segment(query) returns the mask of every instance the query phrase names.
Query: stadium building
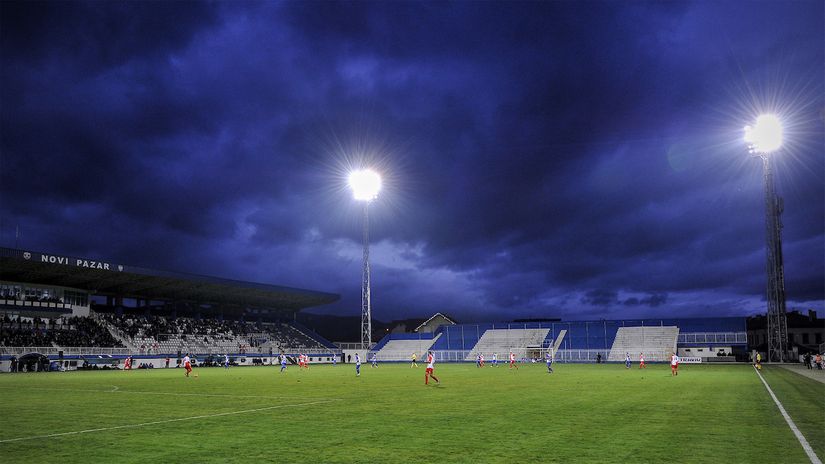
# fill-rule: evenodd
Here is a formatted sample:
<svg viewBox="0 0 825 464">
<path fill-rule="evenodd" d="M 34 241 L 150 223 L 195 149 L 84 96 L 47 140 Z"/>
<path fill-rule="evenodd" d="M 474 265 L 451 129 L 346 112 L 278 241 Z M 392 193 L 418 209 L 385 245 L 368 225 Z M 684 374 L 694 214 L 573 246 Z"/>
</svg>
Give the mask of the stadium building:
<svg viewBox="0 0 825 464">
<path fill-rule="evenodd" d="M 284 352 L 291 356 L 301 353 L 311 355 L 313 362 L 326 361 L 341 353 L 333 344 L 294 321 L 294 314 L 306 308 L 332 303 L 340 299 L 339 295 L 315 291 L 135 267 L 107 261 L 0 247 L 0 371 L 8 371 L 14 362 L 27 369 L 42 370 L 46 359 L 60 364 L 54 367 L 73 369 L 86 365 L 117 366 L 127 357 L 133 357 L 136 366 L 143 364 L 158 367 L 177 362 L 182 354 L 191 353 L 202 363 L 216 362 L 216 356 L 230 354 L 234 364 L 258 364 L 271 362 L 272 356 Z"/>
<path fill-rule="evenodd" d="M 300 310 L 335 302 L 341 297 L 330 293 L 134 267 L 111 262 L 0 247 L 0 371 L 9 371 L 14 361 L 28 370 L 50 368 L 113 367 L 122 365 L 126 357 L 133 357 L 136 365 L 175 366 L 186 352 L 194 355 L 199 364 L 215 364 L 228 354 L 235 365 L 269 364 L 281 351 L 291 357 L 306 353 L 313 362 L 330 362 L 333 356 L 345 361 L 353 349 L 365 356 L 375 354 L 383 361 L 408 361 L 413 354 L 434 351 L 440 361 L 464 362 L 475 360 L 477 355 L 504 360 L 511 352 L 523 360 L 540 359 L 550 350 L 558 362 L 621 362 L 628 354 L 635 362 L 642 354 L 648 362 L 664 361 L 674 352 L 688 362 L 747 362 L 750 349 L 758 348 L 758 329 L 744 317 L 574 321 L 532 320 L 517 322 L 461 324 L 439 312 L 423 322 L 404 321 L 409 332 L 391 331 L 366 353 L 349 343 L 336 345 L 294 320 Z M 811 344 L 820 342 L 816 334 L 799 334 L 800 341 L 810 338 Z"/>
</svg>

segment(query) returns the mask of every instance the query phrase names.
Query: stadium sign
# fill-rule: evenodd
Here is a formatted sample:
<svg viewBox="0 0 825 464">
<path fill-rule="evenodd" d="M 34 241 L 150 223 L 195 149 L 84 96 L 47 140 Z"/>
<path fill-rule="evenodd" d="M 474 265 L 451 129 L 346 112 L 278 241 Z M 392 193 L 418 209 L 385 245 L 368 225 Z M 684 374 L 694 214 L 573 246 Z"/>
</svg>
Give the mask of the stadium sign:
<svg viewBox="0 0 825 464">
<path fill-rule="evenodd" d="M 700 357 L 680 357 L 679 360 L 680 363 L 702 363 L 702 358 Z"/>
<path fill-rule="evenodd" d="M 46 263 L 94 269 L 107 270 L 111 270 L 115 267 L 110 264 L 111 263 L 81 258 L 71 258 L 63 256 L 43 254 L 40 254 L 39 262 Z M 24 252 L 24 259 L 30 260 L 32 258 L 32 254 L 28 252 Z M 122 271 L 123 267 L 117 265 L 118 271 Z"/>
</svg>

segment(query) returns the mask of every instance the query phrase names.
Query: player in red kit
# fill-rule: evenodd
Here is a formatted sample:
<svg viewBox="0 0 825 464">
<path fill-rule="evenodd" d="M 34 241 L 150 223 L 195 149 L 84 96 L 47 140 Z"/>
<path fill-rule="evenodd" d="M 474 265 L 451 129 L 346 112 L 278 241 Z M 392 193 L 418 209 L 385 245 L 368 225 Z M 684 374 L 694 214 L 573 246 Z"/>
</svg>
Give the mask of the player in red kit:
<svg viewBox="0 0 825 464">
<path fill-rule="evenodd" d="M 440 385 L 440 380 L 433 374 L 434 366 L 435 361 L 433 352 L 429 350 L 427 360 L 427 366 L 425 372 L 425 385 L 429 385 L 429 380 L 430 376 L 434 380 Z"/>
<path fill-rule="evenodd" d="M 643 353 L 640 353 L 640 363 L 639 368 L 646 368 L 644 357 Z"/>
<path fill-rule="evenodd" d="M 678 374 L 678 370 L 679 358 L 674 352 L 671 357 L 671 364 L 672 376 L 677 376 Z"/>
<path fill-rule="evenodd" d="M 511 351 L 509 355 L 510 361 L 510 367 L 509 367 L 511 370 L 514 366 L 517 370 L 518 368 L 518 366 L 516 364 L 516 357 L 514 353 L 512 352 Z"/>
<path fill-rule="evenodd" d="M 183 359 L 183 365 L 186 372 L 184 376 L 189 377 L 189 375 L 192 371 L 191 363 L 189 355 L 187 354 Z"/>
</svg>

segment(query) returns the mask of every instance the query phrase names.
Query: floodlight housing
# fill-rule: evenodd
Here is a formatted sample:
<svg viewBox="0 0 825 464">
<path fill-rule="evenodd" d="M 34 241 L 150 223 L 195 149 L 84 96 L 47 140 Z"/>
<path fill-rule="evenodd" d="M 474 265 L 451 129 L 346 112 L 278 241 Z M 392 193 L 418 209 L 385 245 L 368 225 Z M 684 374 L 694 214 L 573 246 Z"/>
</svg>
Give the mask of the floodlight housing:
<svg viewBox="0 0 825 464">
<path fill-rule="evenodd" d="M 759 115 L 753 126 L 745 126 L 744 130 L 745 132 L 744 140 L 748 145 L 751 153 L 760 154 L 765 154 L 773 152 L 779 149 L 782 145 L 783 131 L 781 122 L 777 116 L 772 114 Z"/>
<path fill-rule="evenodd" d="M 350 174 L 348 179 L 349 185 L 353 192 L 355 199 L 361 201 L 370 201 L 378 197 L 382 185 L 381 178 L 376 172 L 368 169 L 354 171 Z"/>
</svg>

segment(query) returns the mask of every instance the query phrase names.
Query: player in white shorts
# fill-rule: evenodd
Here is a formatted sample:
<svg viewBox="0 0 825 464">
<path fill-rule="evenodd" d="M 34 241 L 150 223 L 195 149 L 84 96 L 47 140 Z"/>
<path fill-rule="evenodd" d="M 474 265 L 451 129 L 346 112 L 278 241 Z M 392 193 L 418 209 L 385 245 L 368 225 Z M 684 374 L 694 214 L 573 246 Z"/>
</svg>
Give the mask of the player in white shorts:
<svg viewBox="0 0 825 464">
<path fill-rule="evenodd" d="M 433 373 L 434 369 L 434 365 L 435 361 L 434 354 L 431 350 L 430 352 L 429 350 L 427 360 L 427 366 L 425 372 L 425 385 L 428 385 L 430 376 L 434 380 L 440 385 L 440 382 L 438 378 Z"/>
</svg>

